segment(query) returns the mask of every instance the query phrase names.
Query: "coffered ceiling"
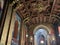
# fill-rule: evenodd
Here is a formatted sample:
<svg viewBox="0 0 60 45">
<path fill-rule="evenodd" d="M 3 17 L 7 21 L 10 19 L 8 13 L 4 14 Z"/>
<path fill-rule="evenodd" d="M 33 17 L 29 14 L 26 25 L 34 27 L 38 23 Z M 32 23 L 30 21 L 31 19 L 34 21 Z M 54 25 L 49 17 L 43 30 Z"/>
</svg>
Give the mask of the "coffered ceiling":
<svg viewBox="0 0 60 45">
<path fill-rule="evenodd" d="M 27 26 L 30 26 L 35 24 L 46 23 L 46 22 L 49 23 L 54 23 L 55 21 L 59 21 L 60 19 L 60 0 L 15 0 L 10 4 L 16 7 L 15 8 L 16 11 L 19 15 L 23 21 Z"/>
</svg>

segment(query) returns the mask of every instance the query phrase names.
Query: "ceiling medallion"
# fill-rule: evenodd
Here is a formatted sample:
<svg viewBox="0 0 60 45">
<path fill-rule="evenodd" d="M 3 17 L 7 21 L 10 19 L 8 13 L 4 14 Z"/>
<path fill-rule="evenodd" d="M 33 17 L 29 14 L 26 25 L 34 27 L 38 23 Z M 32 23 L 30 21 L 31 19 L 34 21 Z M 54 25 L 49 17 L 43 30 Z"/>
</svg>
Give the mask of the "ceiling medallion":
<svg viewBox="0 0 60 45">
<path fill-rule="evenodd" d="M 42 3 L 38 3 L 37 6 L 37 10 L 40 12 L 42 12 L 44 8 L 43 4 Z"/>
</svg>

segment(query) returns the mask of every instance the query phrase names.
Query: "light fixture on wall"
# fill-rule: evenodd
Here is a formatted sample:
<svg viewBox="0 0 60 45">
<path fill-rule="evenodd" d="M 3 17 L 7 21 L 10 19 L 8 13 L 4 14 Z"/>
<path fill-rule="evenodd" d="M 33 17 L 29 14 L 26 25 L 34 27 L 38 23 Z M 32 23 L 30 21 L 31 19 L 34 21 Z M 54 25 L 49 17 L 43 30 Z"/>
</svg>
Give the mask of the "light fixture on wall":
<svg viewBox="0 0 60 45">
<path fill-rule="evenodd" d="M 28 37 L 28 34 L 26 34 L 26 37 Z"/>
<path fill-rule="evenodd" d="M 31 35 L 30 37 L 30 42 L 32 42 L 33 41 L 33 37 Z"/>
<path fill-rule="evenodd" d="M 55 40 L 54 36 L 52 40 Z"/>
<path fill-rule="evenodd" d="M 60 37 L 60 33 L 58 36 Z"/>
<path fill-rule="evenodd" d="M 43 44 L 44 44 L 44 40 L 41 40 L 40 43 Z"/>
<path fill-rule="evenodd" d="M 32 36 L 30 39 L 33 40 Z"/>
</svg>

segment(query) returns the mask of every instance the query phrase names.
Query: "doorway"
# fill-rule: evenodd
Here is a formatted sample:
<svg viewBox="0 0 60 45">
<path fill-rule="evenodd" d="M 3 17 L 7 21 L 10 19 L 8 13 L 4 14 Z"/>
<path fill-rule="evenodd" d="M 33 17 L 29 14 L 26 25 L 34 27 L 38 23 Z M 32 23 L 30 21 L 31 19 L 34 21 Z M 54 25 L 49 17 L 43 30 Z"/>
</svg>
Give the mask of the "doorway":
<svg viewBox="0 0 60 45">
<path fill-rule="evenodd" d="M 54 34 L 51 33 L 51 30 L 49 31 L 50 30 L 44 27 L 40 27 L 36 29 L 34 33 L 34 45 L 56 45 L 56 42 Z"/>
<path fill-rule="evenodd" d="M 47 38 L 48 34 L 46 30 L 44 29 L 38 29 L 38 32 L 37 30 L 34 36 L 35 40 L 35 45 L 47 45 Z"/>
</svg>

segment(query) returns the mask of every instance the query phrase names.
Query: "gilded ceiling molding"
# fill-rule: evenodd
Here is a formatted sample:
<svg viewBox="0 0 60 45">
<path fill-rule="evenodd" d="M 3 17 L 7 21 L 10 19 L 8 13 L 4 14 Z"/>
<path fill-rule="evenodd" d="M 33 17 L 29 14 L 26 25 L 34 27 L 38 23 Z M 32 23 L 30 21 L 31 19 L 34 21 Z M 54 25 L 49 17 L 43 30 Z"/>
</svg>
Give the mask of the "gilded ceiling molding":
<svg viewBox="0 0 60 45">
<path fill-rule="evenodd" d="M 25 23 L 29 22 L 30 18 L 28 17 L 24 19 L 23 22 Z"/>
<path fill-rule="evenodd" d="M 20 3 L 20 1 L 19 0 L 15 0 L 9 5 L 12 6 L 16 3 Z"/>
</svg>

